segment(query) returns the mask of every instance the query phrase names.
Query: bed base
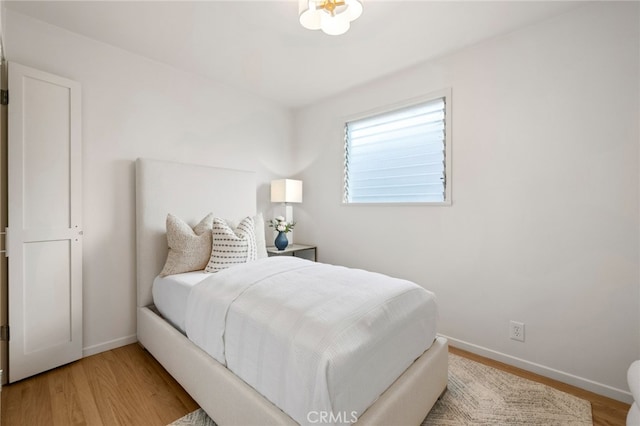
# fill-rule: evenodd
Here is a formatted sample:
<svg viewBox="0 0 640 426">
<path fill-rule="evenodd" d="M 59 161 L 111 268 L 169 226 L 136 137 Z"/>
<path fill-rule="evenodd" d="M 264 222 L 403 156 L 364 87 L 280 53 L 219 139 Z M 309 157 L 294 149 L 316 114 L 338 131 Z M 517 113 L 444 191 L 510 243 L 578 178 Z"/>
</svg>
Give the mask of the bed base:
<svg viewBox="0 0 640 426">
<path fill-rule="evenodd" d="M 138 340 L 183 387 L 218 425 L 268 425 L 297 425 L 294 420 L 230 371 L 191 342 L 150 307 L 138 307 Z M 447 387 L 448 345 L 446 338 L 438 337 L 430 348 L 407 369 L 358 419 L 357 425 L 419 425 Z"/>
</svg>

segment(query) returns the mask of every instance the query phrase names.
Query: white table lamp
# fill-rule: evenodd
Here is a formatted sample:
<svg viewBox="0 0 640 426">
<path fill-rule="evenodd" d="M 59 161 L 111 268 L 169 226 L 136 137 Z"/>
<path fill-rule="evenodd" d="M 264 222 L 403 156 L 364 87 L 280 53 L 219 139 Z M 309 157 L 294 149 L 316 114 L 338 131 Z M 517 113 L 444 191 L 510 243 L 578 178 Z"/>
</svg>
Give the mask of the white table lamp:
<svg viewBox="0 0 640 426">
<path fill-rule="evenodd" d="M 299 180 L 287 179 L 271 180 L 271 202 L 278 203 L 282 203 L 284 207 L 284 214 L 282 214 L 288 223 L 293 223 L 293 217 L 292 206 L 288 203 L 302 203 L 303 197 L 303 192 L 302 188 L 303 182 Z M 293 240 L 291 235 L 290 241 L 292 244 Z"/>
</svg>

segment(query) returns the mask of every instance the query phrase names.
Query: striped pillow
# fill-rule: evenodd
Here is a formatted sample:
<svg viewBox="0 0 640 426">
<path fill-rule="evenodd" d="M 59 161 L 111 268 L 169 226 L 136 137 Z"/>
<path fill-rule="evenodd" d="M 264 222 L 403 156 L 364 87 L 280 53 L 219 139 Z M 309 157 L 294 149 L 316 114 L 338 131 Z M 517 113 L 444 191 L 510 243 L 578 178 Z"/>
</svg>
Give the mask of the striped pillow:
<svg viewBox="0 0 640 426">
<path fill-rule="evenodd" d="M 217 272 L 238 264 L 249 262 L 257 259 L 257 254 L 256 239 L 254 227 L 254 221 L 252 217 L 245 217 L 238 225 L 235 230 L 231 228 L 227 222 L 223 219 L 217 218 L 213 219 L 212 236 L 213 238 L 211 256 L 205 270 L 207 272 Z"/>
</svg>

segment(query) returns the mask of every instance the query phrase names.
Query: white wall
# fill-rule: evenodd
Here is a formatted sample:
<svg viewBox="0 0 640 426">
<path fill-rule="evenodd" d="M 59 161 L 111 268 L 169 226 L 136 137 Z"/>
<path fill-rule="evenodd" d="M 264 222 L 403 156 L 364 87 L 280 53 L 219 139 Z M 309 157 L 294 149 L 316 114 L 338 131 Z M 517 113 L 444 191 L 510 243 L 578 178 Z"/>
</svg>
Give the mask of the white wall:
<svg viewBox="0 0 640 426">
<path fill-rule="evenodd" d="M 628 400 L 625 372 L 631 361 L 640 358 L 639 259 L 639 11 L 637 3 L 590 4 L 573 12 L 385 78 L 296 112 L 299 174 L 305 185 L 305 203 L 296 209 L 298 241 L 316 243 L 321 261 L 371 269 L 414 280 L 437 294 L 440 305 L 440 333 L 452 337 L 456 345 L 612 396 Z M 448 87 L 452 88 L 453 204 L 449 207 L 341 206 L 344 117 Z M 508 339 L 509 319 L 526 323 L 526 343 Z"/>
<path fill-rule="evenodd" d="M 266 213 L 270 210 L 268 184 L 274 176 L 287 176 L 291 159 L 285 155 L 291 151 L 292 117 L 290 112 L 260 99 L 96 41 L 91 40 L 6 9 L 6 47 L 9 60 L 78 81 L 82 84 L 84 257 L 83 265 L 84 295 L 84 336 L 85 354 L 95 353 L 135 340 L 135 274 L 134 159 L 143 157 L 258 171 L 258 207 Z"/>
</svg>

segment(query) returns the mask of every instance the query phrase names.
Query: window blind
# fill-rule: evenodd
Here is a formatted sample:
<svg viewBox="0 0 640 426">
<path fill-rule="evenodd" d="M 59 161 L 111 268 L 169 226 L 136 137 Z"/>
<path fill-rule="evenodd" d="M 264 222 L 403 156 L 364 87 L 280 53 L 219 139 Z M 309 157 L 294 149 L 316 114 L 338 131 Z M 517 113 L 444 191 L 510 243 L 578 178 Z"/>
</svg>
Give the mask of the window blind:
<svg viewBox="0 0 640 426">
<path fill-rule="evenodd" d="M 445 146 L 446 142 L 445 125 L 445 98 L 441 97 L 427 102 L 364 118 L 347 122 L 345 126 L 345 162 L 344 203 L 384 203 L 445 202 L 446 173 L 445 166 Z"/>
</svg>

